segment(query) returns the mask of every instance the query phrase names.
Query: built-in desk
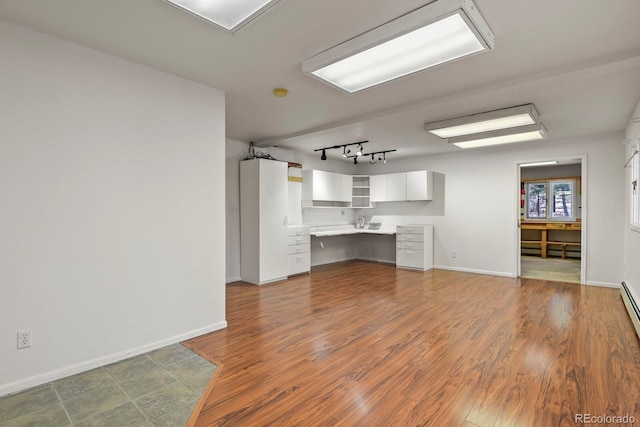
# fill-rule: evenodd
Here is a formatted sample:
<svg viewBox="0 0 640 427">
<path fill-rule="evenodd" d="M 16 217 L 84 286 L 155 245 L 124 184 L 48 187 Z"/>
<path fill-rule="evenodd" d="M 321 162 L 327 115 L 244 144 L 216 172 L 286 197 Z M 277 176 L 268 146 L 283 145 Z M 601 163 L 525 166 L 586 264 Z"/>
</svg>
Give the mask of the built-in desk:
<svg viewBox="0 0 640 427">
<path fill-rule="evenodd" d="M 367 224 L 362 228 L 358 228 L 353 225 L 318 226 L 311 228 L 310 235 L 317 237 L 335 236 L 353 234 L 371 234 L 394 235 L 396 232 L 396 226 L 386 226 Z"/>
<path fill-rule="evenodd" d="M 399 267 L 426 270 L 433 268 L 433 225 L 408 225 L 404 226 L 384 225 L 377 223 L 370 223 L 359 229 L 352 224 L 321 226 L 312 226 L 309 233 L 312 237 L 311 252 L 313 258 L 316 250 L 321 250 L 330 247 L 343 259 L 359 259 L 379 262 L 394 263 Z M 353 248 L 347 253 L 341 251 L 341 247 L 350 247 L 353 243 Z M 337 236 L 326 240 L 324 244 L 319 240 L 331 236 Z M 323 263 L 336 261 L 329 261 L 325 258 Z M 312 265 L 316 265 L 312 259 Z"/>
<path fill-rule="evenodd" d="M 580 234 L 578 234 L 578 241 L 572 240 L 561 240 L 559 239 L 549 240 L 549 230 L 554 230 L 575 231 L 579 233 L 581 230 L 581 222 L 555 222 L 523 221 L 520 226 L 522 230 L 540 230 L 540 240 L 521 240 L 521 244 L 529 244 L 540 245 L 541 249 L 541 257 L 546 259 L 549 246 L 557 245 L 562 251 L 562 258 L 566 258 L 566 249 L 571 246 L 580 247 Z"/>
</svg>

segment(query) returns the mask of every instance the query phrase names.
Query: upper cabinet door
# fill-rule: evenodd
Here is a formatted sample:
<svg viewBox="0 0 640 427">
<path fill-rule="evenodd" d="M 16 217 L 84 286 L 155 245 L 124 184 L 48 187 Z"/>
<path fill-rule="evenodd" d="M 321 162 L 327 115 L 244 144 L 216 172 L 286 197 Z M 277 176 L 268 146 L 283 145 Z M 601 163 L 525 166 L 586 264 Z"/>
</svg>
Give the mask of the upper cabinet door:
<svg viewBox="0 0 640 427">
<path fill-rule="evenodd" d="M 317 170 L 303 171 L 303 187 L 302 196 L 303 200 L 308 200 L 328 202 L 351 202 L 352 192 L 352 176 L 336 173 Z"/>
<path fill-rule="evenodd" d="M 370 202 L 384 202 L 388 201 L 387 174 L 383 175 L 376 175 L 370 176 Z"/>
<path fill-rule="evenodd" d="M 352 197 L 353 179 L 352 175 L 338 174 L 340 178 L 340 198 L 336 200 L 343 202 L 352 202 Z"/>
<path fill-rule="evenodd" d="M 407 183 L 406 192 L 407 196 L 406 200 L 412 201 L 427 200 L 432 200 L 433 186 L 433 173 L 425 170 L 406 172 L 406 185 Z"/>
<path fill-rule="evenodd" d="M 387 174 L 387 182 L 388 194 L 387 201 L 407 201 L 407 173 L 396 173 L 394 174 Z"/>
<path fill-rule="evenodd" d="M 341 183 L 337 174 L 329 172 L 317 170 L 313 170 L 312 187 L 313 185 L 313 200 L 324 201 L 337 201 L 336 195 L 340 193 L 340 187 Z"/>
</svg>

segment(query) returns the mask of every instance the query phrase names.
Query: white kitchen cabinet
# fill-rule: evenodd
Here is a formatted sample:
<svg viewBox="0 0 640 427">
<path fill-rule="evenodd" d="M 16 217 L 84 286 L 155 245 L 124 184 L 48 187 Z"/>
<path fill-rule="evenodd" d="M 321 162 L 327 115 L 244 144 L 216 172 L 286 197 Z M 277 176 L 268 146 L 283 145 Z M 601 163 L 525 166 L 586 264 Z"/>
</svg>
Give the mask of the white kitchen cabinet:
<svg viewBox="0 0 640 427">
<path fill-rule="evenodd" d="M 388 201 L 387 174 L 381 175 L 373 175 L 369 177 L 370 187 L 370 202 L 384 202 Z"/>
<path fill-rule="evenodd" d="M 253 159 L 240 162 L 241 244 L 241 277 L 243 281 L 258 285 L 287 278 L 289 269 L 288 260 L 287 224 L 288 164 L 284 162 L 262 159 Z"/>
<path fill-rule="evenodd" d="M 370 177 L 367 175 L 357 175 L 352 177 L 352 200 L 351 207 L 356 208 L 367 208 L 371 207 L 370 194 Z"/>
<path fill-rule="evenodd" d="M 336 202 L 351 203 L 352 176 L 348 175 L 336 173 L 317 170 L 308 170 L 303 172 L 303 184 L 302 199 L 308 201 L 331 202 Z"/>
<path fill-rule="evenodd" d="M 411 201 L 428 200 L 432 200 L 433 196 L 433 173 L 425 170 L 421 170 L 417 171 L 406 172 L 406 192 L 407 196 L 406 200 Z"/>
<path fill-rule="evenodd" d="M 288 226 L 288 263 L 289 267 L 288 274 L 293 275 L 305 273 L 309 273 L 310 269 L 310 226 Z"/>
<path fill-rule="evenodd" d="M 398 226 L 396 230 L 396 266 L 399 268 L 404 268 L 422 270 L 428 270 L 433 268 L 433 225 L 413 225 L 411 226 Z"/>
<path fill-rule="evenodd" d="M 393 174 L 387 174 L 387 201 L 407 201 L 407 173 L 395 173 Z"/>
</svg>

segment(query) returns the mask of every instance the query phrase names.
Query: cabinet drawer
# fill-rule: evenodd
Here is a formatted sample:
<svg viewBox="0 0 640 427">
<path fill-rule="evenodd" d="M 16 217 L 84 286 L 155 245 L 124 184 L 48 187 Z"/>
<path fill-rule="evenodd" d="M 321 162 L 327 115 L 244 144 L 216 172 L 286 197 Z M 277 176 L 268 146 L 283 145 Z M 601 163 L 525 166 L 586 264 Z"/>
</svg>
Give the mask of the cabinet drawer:
<svg viewBox="0 0 640 427">
<path fill-rule="evenodd" d="M 308 243 L 306 244 L 292 245 L 288 246 L 288 253 L 289 255 L 303 253 L 309 253 L 310 251 L 310 244 Z"/>
<path fill-rule="evenodd" d="M 416 241 L 397 241 L 396 244 L 396 248 L 399 249 L 407 249 L 411 250 L 412 249 L 423 250 L 424 244 L 424 242 Z"/>
<path fill-rule="evenodd" d="M 406 267 L 420 269 L 425 269 L 424 250 L 419 250 L 402 248 L 398 248 L 396 255 L 396 265 L 400 267 Z"/>
<path fill-rule="evenodd" d="M 424 235 L 422 234 L 404 234 L 398 233 L 396 236 L 396 241 L 399 242 L 404 241 L 408 241 L 423 242 L 424 240 Z"/>
<path fill-rule="evenodd" d="M 293 245 L 306 244 L 310 243 L 310 236 L 308 235 L 302 235 L 300 236 L 289 236 L 288 239 L 288 245 Z"/>
<path fill-rule="evenodd" d="M 298 236 L 309 235 L 310 233 L 310 227 L 308 226 L 289 226 L 288 229 L 288 235 L 289 237 L 294 236 Z"/>
<path fill-rule="evenodd" d="M 310 271 L 310 256 L 309 252 L 299 254 L 291 254 L 288 256 L 289 264 L 289 275 L 304 273 Z"/>
<path fill-rule="evenodd" d="M 420 226 L 397 226 L 396 231 L 399 234 L 424 234 L 424 227 Z"/>
</svg>

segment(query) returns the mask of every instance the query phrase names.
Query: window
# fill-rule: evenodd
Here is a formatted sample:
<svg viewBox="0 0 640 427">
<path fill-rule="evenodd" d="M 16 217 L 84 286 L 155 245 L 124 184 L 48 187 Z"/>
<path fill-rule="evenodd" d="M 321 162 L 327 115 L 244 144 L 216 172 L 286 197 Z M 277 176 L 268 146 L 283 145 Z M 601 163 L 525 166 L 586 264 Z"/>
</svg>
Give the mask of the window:
<svg viewBox="0 0 640 427">
<path fill-rule="evenodd" d="M 635 144 L 632 149 L 633 156 L 630 160 L 631 174 L 631 184 L 630 188 L 631 194 L 630 200 L 631 210 L 630 221 L 632 229 L 636 231 L 640 231 L 640 198 L 639 194 L 640 190 L 638 186 L 640 179 L 640 155 L 638 151 L 640 144 Z"/>
<path fill-rule="evenodd" d="M 547 196 L 547 183 L 544 182 L 527 183 L 527 213 L 526 215 L 528 219 L 535 219 L 546 218 Z"/>
<path fill-rule="evenodd" d="M 576 181 L 572 179 L 566 179 L 562 180 L 549 180 L 526 183 L 526 219 L 540 219 L 572 221 L 576 220 L 576 202 L 577 198 L 575 193 Z"/>
<path fill-rule="evenodd" d="M 551 204 L 551 218 L 573 219 L 575 215 L 573 213 L 573 181 L 551 181 L 551 188 L 552 197 Z"/>
</svg>

